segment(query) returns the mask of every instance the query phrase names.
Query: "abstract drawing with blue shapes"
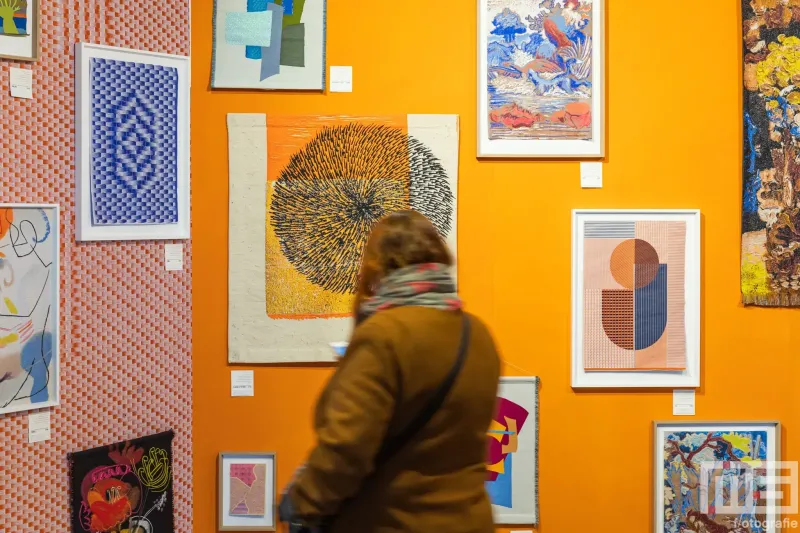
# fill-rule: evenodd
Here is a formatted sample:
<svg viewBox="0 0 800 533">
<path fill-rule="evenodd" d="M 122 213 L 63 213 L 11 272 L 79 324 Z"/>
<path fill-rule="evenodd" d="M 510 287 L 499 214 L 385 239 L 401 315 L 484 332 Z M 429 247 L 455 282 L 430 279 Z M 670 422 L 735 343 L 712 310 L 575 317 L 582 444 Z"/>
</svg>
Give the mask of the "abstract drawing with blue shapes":
<svg viewBox="0 0 800 533">
<path fill-rule="evenodd" d="M 57 208 L 53 206 L 0 205 L 0 414 L 52 406 L 58 403 L 59 366 L 58 361 L 59 310 L 58 283 L 59 221 Z"/>
<path fill-rule="evenodd" d="M 92 225 L 120 225 L 175 224 L 178 219 L 178 72 L 176 68 L 116 60 L 93 58 L 91 62 L 91 124 L 92 128 L 91 173 Z"/>
</svg>

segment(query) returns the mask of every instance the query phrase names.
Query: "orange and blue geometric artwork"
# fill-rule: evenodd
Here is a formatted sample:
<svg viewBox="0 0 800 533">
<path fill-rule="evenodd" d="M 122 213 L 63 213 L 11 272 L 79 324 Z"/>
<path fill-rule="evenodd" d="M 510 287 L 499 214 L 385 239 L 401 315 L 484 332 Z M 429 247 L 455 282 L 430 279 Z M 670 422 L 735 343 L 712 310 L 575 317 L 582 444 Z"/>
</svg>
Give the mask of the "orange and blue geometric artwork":
<svg viewBox="0 0 800 533">
<path fill-rule="evenodd" d="M 513 505 L 512 494 L 513 456 L 518 450 L 518 438 L 529 415 L 528 411 L 519 405 L 504 398 L 498 398 L 497 412 L 488 431 L 488 451 L 486 488 L 493 505 L 509 508 Z"/>
<path fill-rule="evenodd" d="M 584 370 L 589 371 L 628 370 L 677 371 L 686 369 L 685 296 L 685 267 L 686 223 L 682 221 L 610 221 L 586 221 L 584 233 L 583 295 L 584 299 Z"/>
<path fill-rule="evenodd" d="M 743 173 L 741 241 L 741 289 L 743 304 L 771 307 L 800 307 L 800 186 L 800 125 L 798 118 L 800 111 L 800 63 L 797 59 L 800 48 L 800 11 L 796 2 L 741 0 L 743 59 Z"/>
</svg>

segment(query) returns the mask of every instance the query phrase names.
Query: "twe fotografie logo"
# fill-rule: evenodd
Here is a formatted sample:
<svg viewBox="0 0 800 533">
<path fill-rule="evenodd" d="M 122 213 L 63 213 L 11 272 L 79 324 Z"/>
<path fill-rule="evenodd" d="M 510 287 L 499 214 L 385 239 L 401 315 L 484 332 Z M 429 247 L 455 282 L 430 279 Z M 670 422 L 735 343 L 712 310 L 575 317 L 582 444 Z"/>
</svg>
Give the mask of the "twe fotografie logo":
<svg viewBox="0 0 800 533">
<path fill-rule="evenodd" d="M 701 512 L 706 514 L 736 516 L 737 527 L 756 527 L 769 526 L 765 530 L 797 528 L 797 520 L 782 519 L 778 517 L 798 514 L 798 496 L 800 492 L 799 465 L 797 461 L 757 461 L 751 462 L 714 461 L 701 463 L 699 491 Z"/>
</svg>

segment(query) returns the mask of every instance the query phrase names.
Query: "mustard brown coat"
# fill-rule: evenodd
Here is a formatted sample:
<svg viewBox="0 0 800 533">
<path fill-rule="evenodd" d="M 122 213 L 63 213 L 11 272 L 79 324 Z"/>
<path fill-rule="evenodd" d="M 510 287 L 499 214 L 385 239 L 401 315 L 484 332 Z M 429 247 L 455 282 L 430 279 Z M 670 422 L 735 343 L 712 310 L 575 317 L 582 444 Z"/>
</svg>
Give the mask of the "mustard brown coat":
<svg viewBox="0 0 800 533">
<path fill-rule="evenodd" d="M 377 313 L 355 329 L 346 354 L 318 401 L 315 417 L 317 443 L 289 492 L 296 516 L 311 524 L 335 515 L 331 533 L 494 533 L 491 506 L 484 487 L 487 433 L 494 412 L 500 369 L 499 358 L 490 332 L 480 320 L 471 315 L 471 334 L 464 366 L 442 407 L 424 428 L 385 465 L 374 465 L 374 458 L 384 440 L 400 432 L 424 408 L 454 364 L 461 338 L 462 313 L 419 307 L 401 307 Z"/>
</svg>

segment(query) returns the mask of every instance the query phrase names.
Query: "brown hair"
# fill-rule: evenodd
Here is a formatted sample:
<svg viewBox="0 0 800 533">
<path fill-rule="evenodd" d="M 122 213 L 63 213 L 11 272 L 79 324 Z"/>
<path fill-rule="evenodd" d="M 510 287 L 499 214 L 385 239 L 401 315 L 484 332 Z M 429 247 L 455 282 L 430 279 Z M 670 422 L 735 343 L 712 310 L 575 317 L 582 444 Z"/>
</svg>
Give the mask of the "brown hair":
<svg viewBox="0 0 800 533">
<path fill-rule="evenodd" d="M 406 267 L 419 264 L 436 263 L 451 266 L 453 262 L 452 257 L 442 237 L 432 223 L 424 216 L 416 211 L 404 210 L 390 214 L 375 224 L 364 247 L 355 303 L 355 312 L 356 316 L 362 302 L 374 295 L 376 289 L 382 279 L 393 271 Z"/>
</svg>

